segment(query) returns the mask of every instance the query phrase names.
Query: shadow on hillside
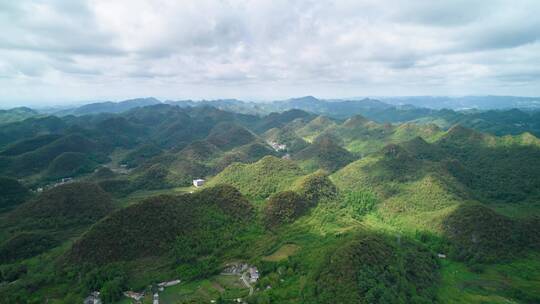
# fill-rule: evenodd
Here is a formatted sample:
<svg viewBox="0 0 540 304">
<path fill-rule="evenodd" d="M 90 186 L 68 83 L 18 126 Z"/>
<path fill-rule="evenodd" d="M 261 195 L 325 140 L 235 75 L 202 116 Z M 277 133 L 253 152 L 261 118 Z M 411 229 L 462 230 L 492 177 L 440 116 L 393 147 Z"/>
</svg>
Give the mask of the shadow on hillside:
<svg viewBox="0 0 540 304">
<path fill-rule="evenodd" d="M 540 234 L 540 218 L 534 217 L 524 220 L 518 221 L 499 214 L 484 205 L 471 203 L 461 205 L 446 218 L 443 222 L 443 233 L 454 245 L 454 250 L 451 254 L 453 258 L 471 263 L 483 263 L 498 262 L 518 256 L 527 250 L 538 246 L 538 242 Z"/>
</svg>

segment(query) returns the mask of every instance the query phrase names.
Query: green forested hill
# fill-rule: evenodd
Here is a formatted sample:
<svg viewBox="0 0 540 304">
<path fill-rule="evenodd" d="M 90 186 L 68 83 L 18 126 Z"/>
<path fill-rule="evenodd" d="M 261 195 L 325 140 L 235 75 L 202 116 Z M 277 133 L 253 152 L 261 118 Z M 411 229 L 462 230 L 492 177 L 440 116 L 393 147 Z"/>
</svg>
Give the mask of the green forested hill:
<svg viewBox="0 0 540 304">
<path fill-rule="evenodd" d="M 424 125 L 409 124 L 409 123 L 399 125 L 383 124 L 379 124 L 359 115 L 357 115 L 348 119 L 341 124 L 327 129 L 322 132 L 335 138 L 339 138 L 345 147 L 352 152 L 366 154 L 374 153 L 382 148 L 387 144 L 392 143 L 397 143 L 409 140 L 419 136 L 428 141 L 432 141 L 438 138 L 443 133 L 437 126 L 432 124 Z"/>
<path fill-rule="evenodd" d="M 15 179 L 7 177 L 0 176 L 0 211 L 7 209 L 14 206 L 22 203 L 30 197 L 30 193 L 28 189 Z"/>
<path fill-rule="evenodd" d="M 226 168 L 210 181 L 209 185 L 222 184 L 220 183 L 230 184 L 236 187 L 244 194 L 252 198 L 266 198 L 272 194 L 288 189 L 294 181 L 305 173 L 291 160 L 280 159 L 272 156 L 266 156 L 257 162 L 252 164 L 247 164 L 235 163 Z"/>
<path fill-rule="evenodd" d="M 307 147 L 308 145 L 307 141 L 297 135 L 291 127 L 287 126 L 282 127 L 284 128 L 273 128 L 266 131 L 263 135 L 267 141 L 286 145 L 286 150 L 291 153 L 297 152 Z"/>
<path fill-rule="evenodd" d="M 61 185 L 45 191 L 33 199 L 19 206 L 8 215 L 8 219 L 11 224 L 22 227 L 52 229 L 57 228 L 89 225 L 97 221 L 113 210 L 114 206 L 109 195 L 98 186 L 90 183 L 72 183 Z"/>
<path fill-rule="evenodd" d="M 503 215 L 498 214 L 488 207 L 497 203 L 514 204 L 515 207 L 533 205 L 538 196 L 537 179 L 538 147 L 534 144 L 523 144 L 520 139 L 500 138 L 482 134 L 460 127 L 453 127 L 436 142 L 429 144 L 419 138 L 401 145 L 390 145 L 378 153 L 355 162 L 335 173 L 332 178 L 338 186 L 349 191 L 374 191 L 381 200 L 378 206 L 378 213 L 387 221 L 398 224 L 403 229 L 421 229 L 447 237 L 457 247 L 454 257 L 476 261 L 501 259 L 508 254 L 518 254 L 523 246 L 527 247 L 533 244 L 524 237 L 528 232 L 520 228 L 521 224 Z M 510 166 L 515 170 L 510 172 Z M 477 201 L 486 204 L 473 203 Z"/>
<path fill-rule="evenodd" d="M 46 172 L 47 177 L 51 179 L 55 179 L 64 178 L 70 177 L 92 172 L 97 166 L 97 162 L 91 159 L 92 158 L 83 153 L 75 152 L 65 152 L 54 158 L 50 163 Z"/>
<path fill-rule="evenodd" d="M 9 145 L 1 152 L 1 155 L 8 156 L 14 156 L 18 155 L 35 150 L 56 140 L 60 138 L 60 135 L 52 134 L 46 135 L 39 135 L 35 137 L 28 138 L 28 139 L 24 138 Z"/>
<path fill-rule="evenodd" d="M 293 155 L 293 159 L 299 161 L 303 167 L 317 169 L 322 169 L 333 172 L 343 167 L 357 158 L 353 154 L 342 147 L 335 141 L 338 141 L 330 136 L 324 136 L 324 135 L 316 138 L 314 142 L 307 147 L 298 152 Z"/>
<path fill-rule="evenodd" d="M 34 150 L 23 153 L 19 155 L 6 157 L 8 164 L 2 168 L 6 173 L 21 177 L 40 172 L 48 167 L 58 157 L 64 153 L 71 152 L 83 154 L 87 157 L 97 160 L 102 160 L 106 158 L 103 154 L 103 148 L 96 142 L 80 134 L 71 134 L 59 138 Z M 57 163 L 62 162 L 65 164 L 58 164 L 64 166 L 76 167 L 78 164 L 69 165 L 65 163 L 71 161 L 67 158 L 75 155 L 71 153 L 71 156 L 65 156 L 55 162 Z"/>
<path fill-rule="evenodd" d="M 341 245 L 328 255 L 312 281 L 313 286 L 312 303 L 428 303 L 437 302 L 436 291 L 435 287 L 438 282 L 437 270 L 439 266 L 433 253 L 413 242 L 404 241 L 397 244 L 386 237 L 374 234 L 358 235 L 352 240 Z"/>
<path fill-rule="evenodd" d="M 89 262 L 101 264 L 116 261 L 126 261 L 151 256 L 160 256 L 185 242 L 193 247 L 182 249 L 177 258 L 182 259 L 196 259 L 199 255 L 217 252 L 218 246 L 225 246 L 224 242 L 233 242 L 235 233 L 239 232 L 253 216 L 252 208 L 249 202 L 235 189 L 229 186 L 216 186 L 194 194 L 187 194 L 180 196 L 158 196 L 118 211 L 103 221 L 96 225 L 77 242 L 69 253 L 69 259 L 75 262 Z"/>
<path fill-rule="evenodd" d="M 227 123 L 222 123 L 224 124 L 219 124 L 214 127 L 207 138 L 207 141 L 224 150 L 228 150 L 235 147 L 247 144 L 255 140 L 255 136 L 248 130 L 238 125 L 231 124 Z"/>
<path fill-rule="evenodd" d="M 3 125 L 0 131 L 0 147 L 17 141 L 27 139 L 43 134 L 63 134 L 68 126 L 64 120 L 54 116 L 47 116 L 45 117 L 35 117 L 27 119 L 26 120 Z"/>
<path fill-rule="evenodd" d="M 314 138 L 328 129 L 333 128 L 337 125 L 334 121 L 324 116 L 318 116 L 312 120 L 304 126 L 296 130 L 296 134 L 303 138 L 310 139 Z"/>
<path fill-rule="evenodd" d="M 26 107 L 20 107 L 18 108 L 14 108 L 7 110 L 0 110 L 0 125 L 5 124 L 7 124 L 19 121 L 35 116 L 39 115 L 37 111 L 31 109 Z"/>
</svg>

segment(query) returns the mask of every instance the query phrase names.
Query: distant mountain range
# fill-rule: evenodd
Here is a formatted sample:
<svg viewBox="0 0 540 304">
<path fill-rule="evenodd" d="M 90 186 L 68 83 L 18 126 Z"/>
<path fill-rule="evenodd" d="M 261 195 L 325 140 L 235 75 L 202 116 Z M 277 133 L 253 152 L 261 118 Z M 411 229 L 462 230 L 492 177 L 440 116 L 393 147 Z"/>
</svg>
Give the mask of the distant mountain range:
<svg viewBox="0 0 540 304">
<path fill-rule="evenodd" d="M 459 97 L 437 96 L 411 96 L 407 97 L 377 97 L 381 100 L 386 103 L 394 105 L 412 105 L 418 107 L 437 109 L 451 109 L 455 110 L 472 109 L 488 110 L 493 109 L 508 109 L 512 108 L 525 109 L 540 109 L 540 97 L 499 96 L 465 96 Z"/>
<path fill-rule="evenodd" d="M 7 124 L 42 115 L 68 116 L 70 115 L 79 116 L 97 114 L 119 114 L 134 109 L 148 106 L 169 104 L 181 108 L 196 108 L 213 107 L 220 110 L 243 114 L 264 116 L 274 112 L 282 112 L 295 109 L 340 120 L 346 119 L 359 114 L 378 123 L 398 123 L 412 121 L 422 123 L 434 123 L 443 128 L 447 128 L 456 123 L 486 131 L 499 135 L 510 133 L 515 134 L 527 131 L 538 135 L 540 131 L 540 124 L 537 119 L 540 114 L 540 98 L 529 97 L 497 96 L 436 97 L 430 96 L 406 97 L 381 97 L 380 100 L 371 98 L 344 100 L 338 99 L 320 99 L 310 96 L 267 102 L 242 101 L 237 99 L 196 100 L 171 100 L 161 101 L 153 97 L 132 99 L 119 102 L 104 102 L 92 103 L 77 107 L 42 111 L 23 107 L 6 110 L 0 110 L 0 124 Z"/>
<path fill-rule="evenodd" d="M 91 114 L 108 113 L 119 113 L 124 112 L 130 110 L 134 108 L 148 106 L 162 103 L 158 99 L 151 97 L 148 98 L 140 98 L 127 100 L 119 102 L 111 102 L 111 101 L 87 104 L 79 107 L 62 110 L 54 113 L 54 114 L 59 116 L 74 115 L 78 116 Z"/>
<path fill-rule="evenodd" d="M 48 109 L 46 111 L 32 110 L 28 108 L 16 108 L 9 110 L 0 110 L 0 116 L 6 115 L 6 112 L 24 112 L 33 111 L 35 115 L 39 112 L 60 116 L 73 115 L 77 116 L 102 113 L 121 113 L 135 108 L 164 103 L 184 107 L 212 106 L 219 109 L 248 114 L 265 114 L 292 109 L 299 109 L 318 114 L 323 114 L 337 118 L 344 118 L 359 114 L 368 115 L 372 113 L 390 109 L 404 111 L 423 109 L 424 113 L 429 110 L 451 109 L 457 111 L 476 109 L 481 110 L 502 110 L 515 108 L 525 110 L 540 110 L 540 97 L 498 96 L 464 96 L 460 97 L 438 96 L 408 96 L 386 97 L 341 99 L 321 99 L 311 96 L 305 96 L 291 99 L 263 102 L 244 101 L 235 99 L 197 100 L 169 100 L 161 101 L 152 97 L 131 99 L 118 102 L 109 101 L 86 104 L 78 107 L 64 108 L 58 110 Z"/>
<path fill-rule="evenodd" d="M 0 110 L 0 124 L 14 122 L 26 119 L 27 118 L 38 115 L 40 114 L 36 111 L 27 107 L 16 107 L 18 108 L 14 108 L 7 110 Z"/>
</svg>

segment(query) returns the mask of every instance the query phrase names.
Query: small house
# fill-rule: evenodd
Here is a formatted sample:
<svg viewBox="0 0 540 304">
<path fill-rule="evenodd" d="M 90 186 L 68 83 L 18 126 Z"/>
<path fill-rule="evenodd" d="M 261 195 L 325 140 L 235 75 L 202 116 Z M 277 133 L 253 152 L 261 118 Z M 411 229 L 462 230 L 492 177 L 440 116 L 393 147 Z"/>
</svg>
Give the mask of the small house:
<svg viewBox="0 0 540 304">
<path fill-rule="evenodd" d="M 197 179 L 193 180 L 193 185 L 196 187 L 200 187 L 204 185 L 205 181 L 204 179 Z"/>
<path fill-rule="evenodd" d="M 140 293 L 132 291 L 127 291 L 123 293 L 126 297 L 131 298 L 138 302 L 140 302 L 144 296 L 144 293 Z"/>
<path fill-rule="evenodd" d="M 245 263 L 229 263 L 231 264 L 227 264 L 225 268 L 223 269 L 222 274 L 231 274 L 240 275 L 240 274 L 248 269 L 249 265 Z"/>
<path fill-rule="evenodd" d="M 250 281 L 252 283 L 256 283 L 259 278 L 259 273 L 256 267 L 250 267 L 249 269 Z"/>
<path fill-rule="evenodd" d="M 73 181 L 73 178 L 71 177 L 65 177 L 67 178 L 62 178 L 60 183 L 65 184 L 65 183 L 69 183 Z"/>
</svg>

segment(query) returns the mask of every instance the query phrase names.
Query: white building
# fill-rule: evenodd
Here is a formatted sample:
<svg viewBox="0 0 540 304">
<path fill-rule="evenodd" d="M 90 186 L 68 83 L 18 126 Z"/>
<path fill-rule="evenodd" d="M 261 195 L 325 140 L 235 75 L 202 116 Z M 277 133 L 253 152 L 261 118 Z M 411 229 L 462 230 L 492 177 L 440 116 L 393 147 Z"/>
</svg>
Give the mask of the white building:
<svg viewBox="0 0 540 304">
<path fill-rule="evenodd" d="M 141 292 L 141 293 L 131 291 L 128 291 L 124 292 L 124 294 L 126 297 L 131 298 L 138 302 L 140 302 L 144 296 L 144 293 Z"/>
<path fill-rule="evenodd" d="M 159 288 L 160 287 L 167 287 L 174 286 L 180 283 L 182 281 L 178 279 L 176 280 L 169 281 L 158 283 Z"/>
<path fill-rule="evenodd" d="M 250 277 L 250 281 L 251 283 L 255 283 L 259 278 L 259 273 L 256 267 L 250 267 L 249 270 Z"/>
<path fill-rule="evenodd" d="M 193 180 L 193 185 L 196 187 L 200 187 L 204 185 L 205 181 L 204 179 L 197 179 Z"/>
<path fill-rule="evenodd" d="M 62 178 L 61 181 L 61 183 L 68 183 L 73 181 L 73 178 L 71 177 L 65 177 L 67 178 Z"/>
</svg>

